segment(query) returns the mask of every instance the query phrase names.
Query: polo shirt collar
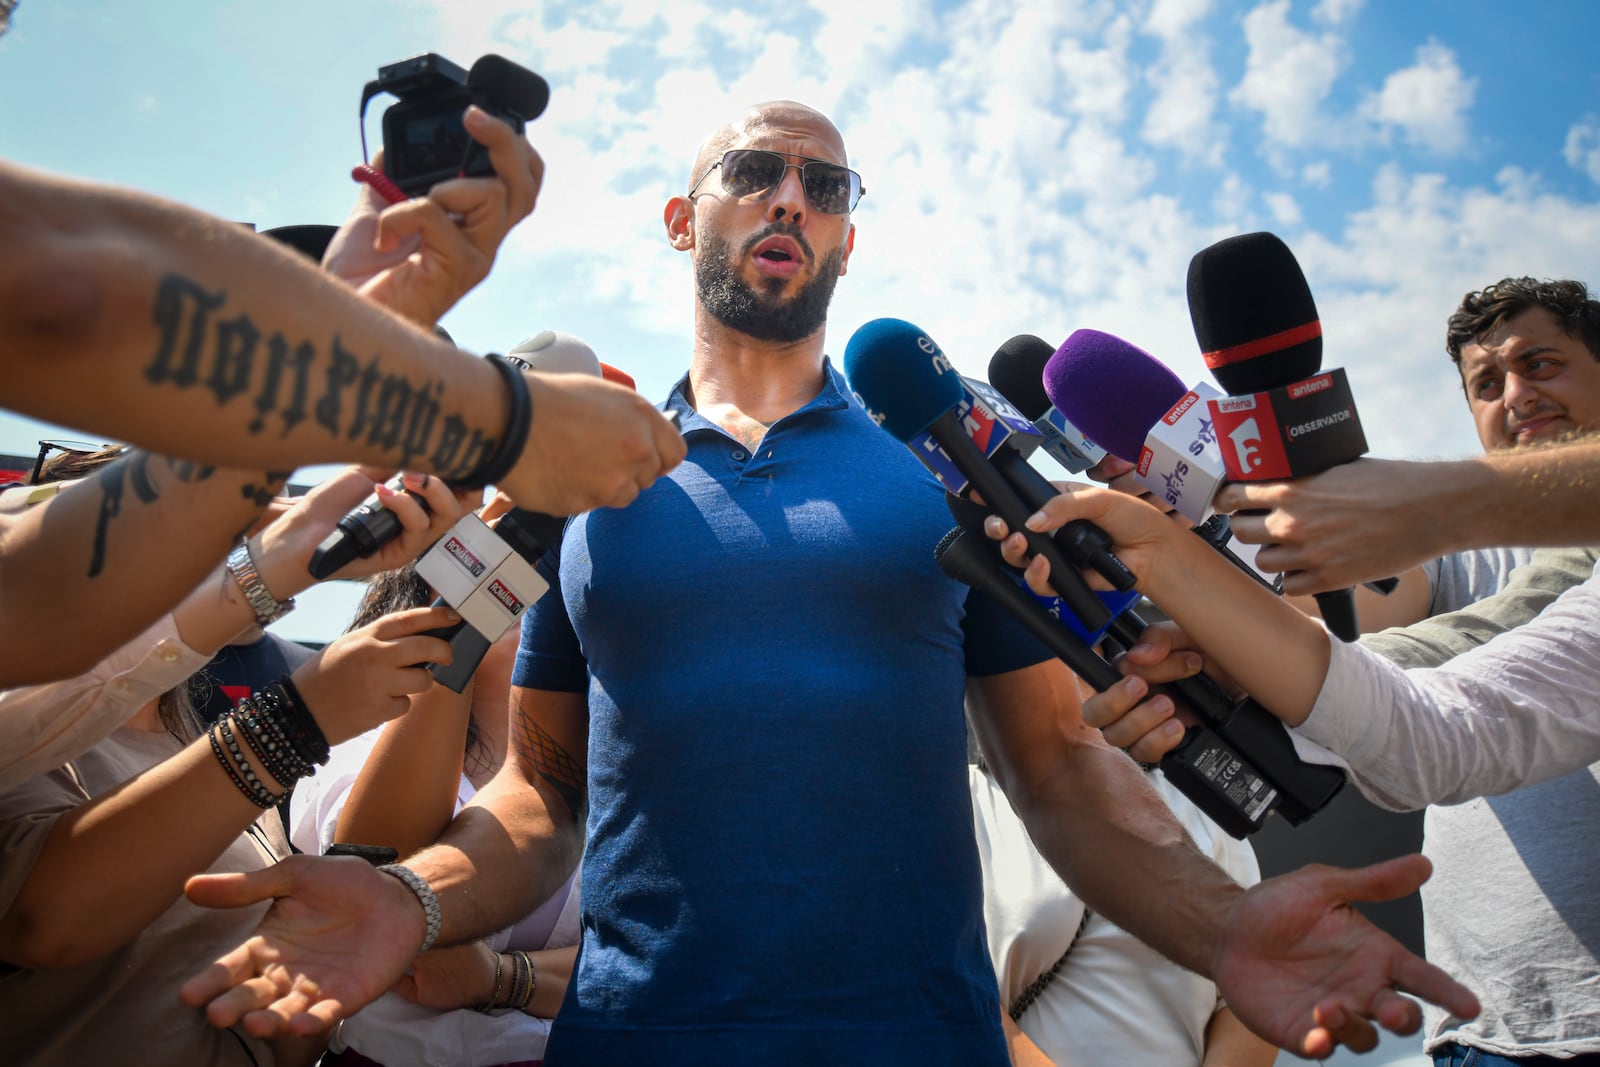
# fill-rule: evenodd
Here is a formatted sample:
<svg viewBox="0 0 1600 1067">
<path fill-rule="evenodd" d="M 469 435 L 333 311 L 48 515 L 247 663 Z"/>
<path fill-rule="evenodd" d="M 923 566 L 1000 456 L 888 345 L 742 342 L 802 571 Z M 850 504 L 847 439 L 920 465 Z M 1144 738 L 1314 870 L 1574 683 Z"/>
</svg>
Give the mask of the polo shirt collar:
<svg viewBox="0 0 1600 1067">
<path fill-rule="evenodd" d="M 850 406 L 848 385 L 843 377 L 833 366 L 830 357 L 824 356 L 825 380 L 819 393 L 810 401 L 780 421 L 784 421 L 811 414 L 843 410 Z M 675 384 L 662 410 L 678 412 L 683 433 L 704 429 L 723 433 L 722 429 L 699 414 L 687 400 L 689 384 L 687 371 Z"/>
</svg>

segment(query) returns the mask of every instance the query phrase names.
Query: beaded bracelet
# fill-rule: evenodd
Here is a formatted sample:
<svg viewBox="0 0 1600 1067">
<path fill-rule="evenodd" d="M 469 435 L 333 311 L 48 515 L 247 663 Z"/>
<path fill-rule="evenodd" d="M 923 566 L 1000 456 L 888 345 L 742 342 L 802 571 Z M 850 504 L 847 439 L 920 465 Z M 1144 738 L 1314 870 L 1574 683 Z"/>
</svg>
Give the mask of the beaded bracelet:
<svg viewBox="0 0 1600 1067">
<path fill-rule="evenodd" d="M 526 951 L 517 950 L 517 954 L 521 959 L 525 967 L 527 982 L 527 986 L 517 1005 L 518 1010 L 525 1011 L 534 993 L 537 983 L 537 978 L 531 957 Z"/>
<path fill-rule="evenodd" d="M 228 726 L 227 719 L 223 718 L 207 733 L 214 753 L 234 784 L 251 802 L 264 809 L 275 806 L 282 798 L 273 796 L 255 775 Z M 231 762 L 223 751 L 224 745 L 233 757 Z"/>
<path fill-rule="evenodd" d="M 510 406 L 505 432 L 496 450 L 460 479 L 447 479 L 447 485 L 456 490 L 477 490 L 499 482 L 512 470 L 523 452 L 531 426 L 532 412 L 532 397 L 527 380 L 519 369 L 503 356 L 491 353 L 485 358 L 501 375 L 508 389 Z"/>
<path fill-rule="evenodd" d="M 294 782 L 313 773 L 315 767 L 295 752 L 276 717 L 266 714 L 252 697 L 241 698 L 231 714 L 237 727 L 242 726 L 245 732 L 245 738 L 269 772 L 287 789 Z"/>
<path fill-rule="evenodd" d="M 286 794 L 273 794 L 260 779 L 243 751 L 233 730 L 231 717 L 225 716 L 218 721 L 219 732 L 225 747 L 237 765 L 240 773 L 250 790 L 253 802 L 264 809 L 272 807 L 281 802 Z"/>
</svg>

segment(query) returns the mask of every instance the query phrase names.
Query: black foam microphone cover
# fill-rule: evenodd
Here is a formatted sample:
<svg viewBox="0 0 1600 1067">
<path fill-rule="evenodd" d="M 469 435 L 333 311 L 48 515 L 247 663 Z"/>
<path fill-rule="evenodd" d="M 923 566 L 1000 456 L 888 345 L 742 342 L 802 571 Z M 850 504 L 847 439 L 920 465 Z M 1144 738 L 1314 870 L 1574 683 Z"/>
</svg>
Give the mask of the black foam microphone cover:
<svg viewBox="0 0 1600 1067">
<path fill-rule="evenodd" d="M 1044 369 L 1056 349 L 1038 336 L 1022 334 L 1008 339 L 995 351 L 988 366 L 989 383 L 1029 420 L 1037 420 L 1052 406 L 1043 384 Z"/>
<path fill-rule="evenodd" d="M 469 70 L 466 85 L 475 97 L 493 101 L 498 107 L 514 112 L 526 122 L 534 120 L 544 111 L 549 99 L 549 85 L 540 75 L 496 54 L 486 54 L 478 59 Z"/>
<path fill-rule="evenodd" d="M 1187 279 L 1187 294 L 1192 323 L 1203 357 L 1219 384 L 1231 395 L 1238 396 L 1268 390 L 1313 376 L 1321 369 L 1323 335 L 1310 288 L 1292 252 L 1275 234 L 1260 232 L 1231 237 L 1205 248 L 1191 259 Z"/>
</svg>

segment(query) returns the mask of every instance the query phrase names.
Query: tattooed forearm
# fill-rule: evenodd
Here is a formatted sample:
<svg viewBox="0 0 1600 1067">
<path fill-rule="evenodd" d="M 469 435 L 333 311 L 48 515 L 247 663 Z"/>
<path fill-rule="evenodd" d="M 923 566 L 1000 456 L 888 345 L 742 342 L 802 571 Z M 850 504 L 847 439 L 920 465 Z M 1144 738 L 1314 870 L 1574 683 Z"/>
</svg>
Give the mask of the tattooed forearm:
<svg viewBox="0 0 1600 1067">
<path fill-rule="evenodd" d="M 152 477 L 152 464 L 160 464 L 168 476 L 181 483 L 192 485 L 203 483 L 214 475 L 216 468 L 184 461 L 177 461 L 134 450 L 95 472 L 94 483 L 101 491 L 101 501 L 95 527 L 88 573 L 89 578 L 97 578 L 104 569 L 111 523 L 123 513 L 124 488 L 130 488 L 139 505 L 153 505 L 161 498 L 161 489 Z M 239 488 L 242 498 L 251 502 L 257 509 L 264 508 L 288 479 L 290 472 L 265 472 L 261 484 L 247 482 Z"/>
<path fill-rule="evenodd" d="M 291 341 L 275 331 L 266 337 L 245 311 L 226 318 L 228 297 L 224 291 L 208 291 L 191 279 L 170 273 L 159 283 L 152 313 L 160 334 L 157 349 L 143 374 L 151 384 L 208 390 L 220 407 L 247 396 L 254 416 L 245 426 L 255 436 L 275 423 L 281 439 L 309 418 L 332 438 L 363 442 L 380 450 L 398 467 L 408 467 L 421 457 L 444 478 L 462 477 L 478 468 L 498 447 L 497 439 L 469 426 L 461 412 L 445 410 L 446 384 L 440 376 L 422 381 L 386 370 L 378 354 L 363 362 L 335 333 L 328 343 L 325 361 L 316 344 L 307 340 Z"/>
<path fill-rule="evenodd" d="M 567 751 L 527 713 L 519 710 L 514 716 L 515 729 L 512 741 L 521 759 L 551 787 L 566 805 L 574 820 L 581 824 L 586 815 L 586 780 L 582 769 Z"/>
</svg>

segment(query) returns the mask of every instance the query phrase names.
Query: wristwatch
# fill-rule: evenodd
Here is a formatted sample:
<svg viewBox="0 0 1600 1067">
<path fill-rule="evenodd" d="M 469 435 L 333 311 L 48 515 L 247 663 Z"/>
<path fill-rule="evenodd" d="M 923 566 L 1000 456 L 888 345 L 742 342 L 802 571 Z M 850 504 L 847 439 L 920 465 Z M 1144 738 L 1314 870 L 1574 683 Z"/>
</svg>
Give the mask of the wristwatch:
<svg viewBox="0 0 1600 1067">
<path fill-rule="evenodd" d="M 248 540 L 235 548 L 227 558 L 226 567 L 237 581 L 247 601 L 255 612 L 257 624 L 263 628 L 294 610 L 295 602 L 293 598 L 278 602 L 266 587 L 256 567 Z"/>
</svg>

